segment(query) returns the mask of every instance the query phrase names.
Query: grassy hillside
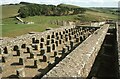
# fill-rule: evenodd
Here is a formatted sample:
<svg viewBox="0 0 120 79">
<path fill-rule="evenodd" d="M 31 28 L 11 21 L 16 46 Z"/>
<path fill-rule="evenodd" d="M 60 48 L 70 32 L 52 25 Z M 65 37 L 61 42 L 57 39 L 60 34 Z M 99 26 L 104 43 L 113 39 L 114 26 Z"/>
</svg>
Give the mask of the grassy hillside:
<svg viewBox="0 0 120 79">
<path fill-rule="evenodd" d="M 59 20 L 60 21 L 66 21 L 70 20 L 68 21 L 73 20 L 75 19 L 73 18 L 78 16 L 74 15 L 72 16 L 60 16 L 62 17 L 58 16 L 37 16 L 31 17 L 23 18 L 24 21 L 30 22 L 34 22 L 34 24 L 16 24 L 14 23 L 19 22 L 14 18 L 9 18 L 3 19 L 3 29 L 2 27 L 3 31 L 3 36 L 14 37 L 15 36 L 24 34 L 29 32 L 34 31 L 38 32 L 45 31 L 46 28 L 50 27 L 55 28 L 60 27 L 56 24 L 53 23 Z"/>
<path fill-rule="evenodd" d="M 67 4 L 59 4 L 58 6 L 71 8 L 79 8 L 81 7 L 73 5 Z"/>
<path fill-rule="evenodd" d="M 101 21 L 107 19 L 115 19 L 116 21 L 117 17 L 117 16 L 113 14 L 109 13 L 95 11 L 89 10 L 87 10 L 85 14 L 74 15 L 64 16 L 35 16 L 33 17 L 21 18 L 25 21 L 30 22 L 34 22 L 34 24 L 14 24 L 18 22 L 15 18 L 11 18 L 16 15 L 17 15 L 17 12 L 20 7 L 24 5 L 19 4 L 21 5 L 6 5 L 2 7 L 3 11 L 2 13 L 3 13 L 2 17 L 3 16 L 2 22 L 3 21 L 2 29 L 2 33 L 3 37 L 13 37 L 24 34 L 29 32 L 34 31 L 38 32 L 45 31 L 46 28 L 50 27 L 55 28 L 59 27 L 59 25 L 53 23 L 59 20 L 60 21 L 77 21 L 75 20 L 83 22 L 97 20 Z M 67 5 L 68 6 L 72 6 L 71 5 Z M 64 4 L 65 7 L 66 5 Z M 63 4 L 61 5 L 63 6 Z"/>
<path fill-rule="evenodd" d="M 2 15 L 3 13 L 2 18 L 7 18 L 18 15 L 18 9 L 22 6 L 24 5 L 5 5 L 3 6 L 2 7 Z"/>
</svg>

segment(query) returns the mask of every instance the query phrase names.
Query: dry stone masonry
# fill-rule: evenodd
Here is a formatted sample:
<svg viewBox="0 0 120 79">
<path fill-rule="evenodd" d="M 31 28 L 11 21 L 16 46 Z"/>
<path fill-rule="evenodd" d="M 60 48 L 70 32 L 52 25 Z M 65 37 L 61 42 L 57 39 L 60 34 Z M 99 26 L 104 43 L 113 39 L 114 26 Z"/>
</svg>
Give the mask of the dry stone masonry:
<svg viewBox="0 0 120 79">
<path fill-rule="evenodd" d="M 60 28 L 40 33 L 30 34 L 20 36 L 9 41 L 3 42 L 1 46 L 0 45 L 1 50 L 0 55 L 1 56 L 0 63 L 1 64 L 0 69 L 1 74 L 2 72 L 2 77 L 33 77 L 38 74 L 39 75 L 43 75 L 46 73 L 62 59 L 70 53 L 74 48 L 80 44 L 92 34 L 99 28 L 91 27 L 92 28 L 86 27 L 74 26 L 70 26 L 68 27 Z"/>
<path fill-rule="evenodd" d="M 45 78 L 45 79 L 49 78 L 59 77 L 63 78 L 61 77 L 80 77 L 78 78 L 83 79 L 87 77 L 90 72 L 91 68 L 98 53 L 100 49 L 105 37 L 109 27 L 109 25 L 104 25 L 104 26 L 97 30 L 89 37 L 81 44 L 74 50 L 68 55 L 58 64 L 43 77 L 43 79 Z"/>
</svg>

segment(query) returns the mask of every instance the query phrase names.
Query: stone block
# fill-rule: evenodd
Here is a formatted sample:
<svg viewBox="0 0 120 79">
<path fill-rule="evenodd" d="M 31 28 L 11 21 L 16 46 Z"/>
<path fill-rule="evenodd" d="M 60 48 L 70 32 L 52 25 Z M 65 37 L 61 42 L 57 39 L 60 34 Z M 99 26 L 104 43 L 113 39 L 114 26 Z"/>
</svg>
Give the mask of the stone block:
<svg viewBox="0 0 120 79">
<path fill-rule="evenodd" d="M 24 68 L 21 68 L 16 70 L 17 76 L 21 77 L 25 77 L 25 73 Z"/>
</svg>

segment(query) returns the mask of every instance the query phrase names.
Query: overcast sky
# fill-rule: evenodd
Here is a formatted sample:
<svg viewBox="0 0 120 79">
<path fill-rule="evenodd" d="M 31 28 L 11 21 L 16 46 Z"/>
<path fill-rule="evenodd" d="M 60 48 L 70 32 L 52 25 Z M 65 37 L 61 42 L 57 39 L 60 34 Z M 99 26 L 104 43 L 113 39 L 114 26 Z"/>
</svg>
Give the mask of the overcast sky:
<svg viewBox="0 0 120 79">
<path fill-rule="evenodd" d="M 14 3 L 18 3 L 22 1 L 25 2 L 37 3 L 42 4 L 52 4 L 56 5 L 61 3 L 72 4 L 77 5 L 83 7 L 118 7 L 118 1 L 120 1 L 120 0 L 2 0 L 2 2 L 0 2 L 0 4 L 5 4 Z"/>
</svg>

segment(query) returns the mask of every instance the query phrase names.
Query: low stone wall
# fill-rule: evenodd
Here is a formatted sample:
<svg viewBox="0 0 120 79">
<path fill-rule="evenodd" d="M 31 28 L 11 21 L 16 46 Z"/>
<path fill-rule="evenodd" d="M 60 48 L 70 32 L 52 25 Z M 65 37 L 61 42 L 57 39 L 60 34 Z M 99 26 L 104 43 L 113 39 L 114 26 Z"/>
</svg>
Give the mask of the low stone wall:
<svg viewBox="0 0 120 79">
<path fill-rule="evenodd" d="M 105 37 L 109 27 L 109 25 L 105 25 L 99 29 L 93 34 L 89 37 L 81 44 L 74 50 L 68 55 L 58 64 L 44 76 L 43 77 L 43 78 L 47 78 L 49 79 L 49 77 L 77 77 L 86 78 L 88 75 L 90 71 L 95 59 L 97 54 L 98 54 L 98 52 L 100 49 Z"/>
</svg>

